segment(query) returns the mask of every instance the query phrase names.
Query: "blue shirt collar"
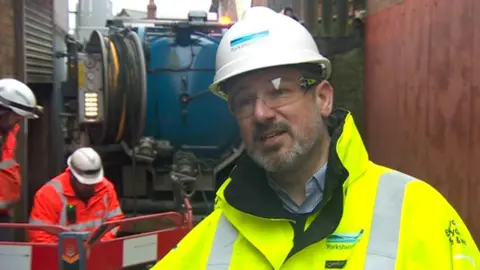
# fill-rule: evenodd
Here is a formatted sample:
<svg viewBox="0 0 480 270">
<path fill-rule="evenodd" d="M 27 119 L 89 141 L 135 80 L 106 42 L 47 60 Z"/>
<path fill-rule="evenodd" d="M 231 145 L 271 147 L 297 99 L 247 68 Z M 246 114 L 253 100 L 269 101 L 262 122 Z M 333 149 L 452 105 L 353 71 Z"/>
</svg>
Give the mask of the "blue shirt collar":
<svg viewBox="0 0 480 270">
<path fill-rule="evenodd" d="M 277 183 L 269 178 L 269 183 L 273 190 L 275 190 L 282 202 L 286 210 L 292 213 L 299 214 L 303 214 L 312 212 L 315 208 L 319 205 L 323 198 L 323 192 L 325 184 L 325 176 L 326 172 L 327 164 L 326 164 L 310 178 L 305 185 L 306 199 L 302 205 L 298 205 L 294 200 L 293 201 L 286 191 L 276 184 Z"/>
</svg>

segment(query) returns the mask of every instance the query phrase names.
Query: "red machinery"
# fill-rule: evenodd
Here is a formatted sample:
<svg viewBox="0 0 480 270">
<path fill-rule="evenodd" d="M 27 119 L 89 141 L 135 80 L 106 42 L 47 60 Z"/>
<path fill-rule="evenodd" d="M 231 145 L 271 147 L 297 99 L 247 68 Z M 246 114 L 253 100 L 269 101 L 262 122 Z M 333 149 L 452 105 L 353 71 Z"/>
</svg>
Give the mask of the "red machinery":
<svg viewBox="0 0 480 270">
<path fill-rule="evenodd" d="M 45 226 L 22 223 L 0 223 L 0 227 L 31 229 L 40 229 L 59 236 L 59 244 L 45 244 L 22 242 L 0 242 L 0 264 L 2 270 L 108 270 L 131 269 L 145 269 L 146 265 L 153 264 L 167 254 L 192 228 L 192 211 L 189 201 L 185 200 L 186 210 L 184 214 L 176 212 L 169 212 L 123 219 L 118 221 L 104 223 L 92 233 L 73 232 L 59 226 Z M 116 227 L 127 228 L 140 221 L 169 220 L 175 224 L 167 228 L 163 227 L 157 231 L 148 232 L 107 241 L 99 240 L 105 233 Z M 132 268 L 136 266 L 143 266 L 143 268 Z"/>
</svg>

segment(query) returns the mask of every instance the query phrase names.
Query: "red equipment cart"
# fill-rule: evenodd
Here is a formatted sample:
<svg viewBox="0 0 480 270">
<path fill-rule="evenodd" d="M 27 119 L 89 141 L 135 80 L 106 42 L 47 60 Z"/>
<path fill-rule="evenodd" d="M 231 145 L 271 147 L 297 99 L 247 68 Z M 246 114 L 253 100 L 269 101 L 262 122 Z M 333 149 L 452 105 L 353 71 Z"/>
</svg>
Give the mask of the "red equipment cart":
<svg viewBox="0 0 480 270">
<path fill-rule="evenodd" d="M 92 233 L 76 232 L 69 231 L 59 226 L 46 226 L 21 223 L 0 223 L 0 227 L 31 229 L 38 229 L 47 231 L 58 236 L 59 240 L 58 244 L 45 244 L 22 242 L 0 242 L 0 264 L 2 270 L 109 270 L 132 269 L 146 269 L 146 265 L 153 264 L 167 254 L 192 228 L 192 209 L 189 201 L 185 200 L 186 212 L 182 214 L 178 212 L 170 212 L 127 218 L 117 221 L 104 223 Z M 118 226 L 123 230 L 136 223 L 148 220 L 169 220 L 176 225 L 169 228 L 162 228 L 155 231 L 128 236 L 106 241 L 99 240 L 105 233 Z M 144 268 L 134 268 L 140 266 Z"/>
</svg>

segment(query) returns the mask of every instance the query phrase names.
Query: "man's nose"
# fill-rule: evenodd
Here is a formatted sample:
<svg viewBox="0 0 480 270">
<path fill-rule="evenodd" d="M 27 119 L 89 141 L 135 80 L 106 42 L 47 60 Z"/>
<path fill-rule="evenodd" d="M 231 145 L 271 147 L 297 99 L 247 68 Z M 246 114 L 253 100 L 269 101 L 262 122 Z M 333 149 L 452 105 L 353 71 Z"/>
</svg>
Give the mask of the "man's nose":
<svg viewBox="0 0 480 270">
<path fill-rule="evenodd" d="M 275 111 L 265 104 L 265 103 L 262 99 L 258 98 L 257 98 L 255 102 L 253 116 L 255 120 L 262 123 L 263 122 L 267 122 L 272 120 L 275 116 Z"/>
</svg>

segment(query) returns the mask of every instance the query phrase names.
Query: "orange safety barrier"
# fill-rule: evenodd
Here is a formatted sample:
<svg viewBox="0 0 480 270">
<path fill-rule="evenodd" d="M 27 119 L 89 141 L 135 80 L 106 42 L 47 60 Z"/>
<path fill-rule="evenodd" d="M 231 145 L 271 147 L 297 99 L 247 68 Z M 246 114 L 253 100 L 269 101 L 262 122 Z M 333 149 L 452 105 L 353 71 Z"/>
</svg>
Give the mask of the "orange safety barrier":
<svg viewBox="0 0 480 270">
<path fill-rule="evenodd" d="M 59 244 L 48 244 L 21 242 L 0 242 L 0 263 L 2 270 L 94 270 L 98 269 L 107 270 L 117 270 L 138 265 L 153 264 L 167 254 L 192 228 L 192 210 L 189 200 L 185 199 L 185 213 L 169 212 L 135 217 L 104 223 L 92 233 L 72 232 L 61 226 L 50 226 L 21 223 L 0 223 L 0 227 L 4 227 L 20 229 L 40 229 L 59 236 Z M 100 242 L 101 237 L 110 230 L 118 226 L 122 229 L 128 228 L 136 223 L 149 220 L 169 220 L 173 222 L 174 226 L 157 230 Z"/>
</svg>

